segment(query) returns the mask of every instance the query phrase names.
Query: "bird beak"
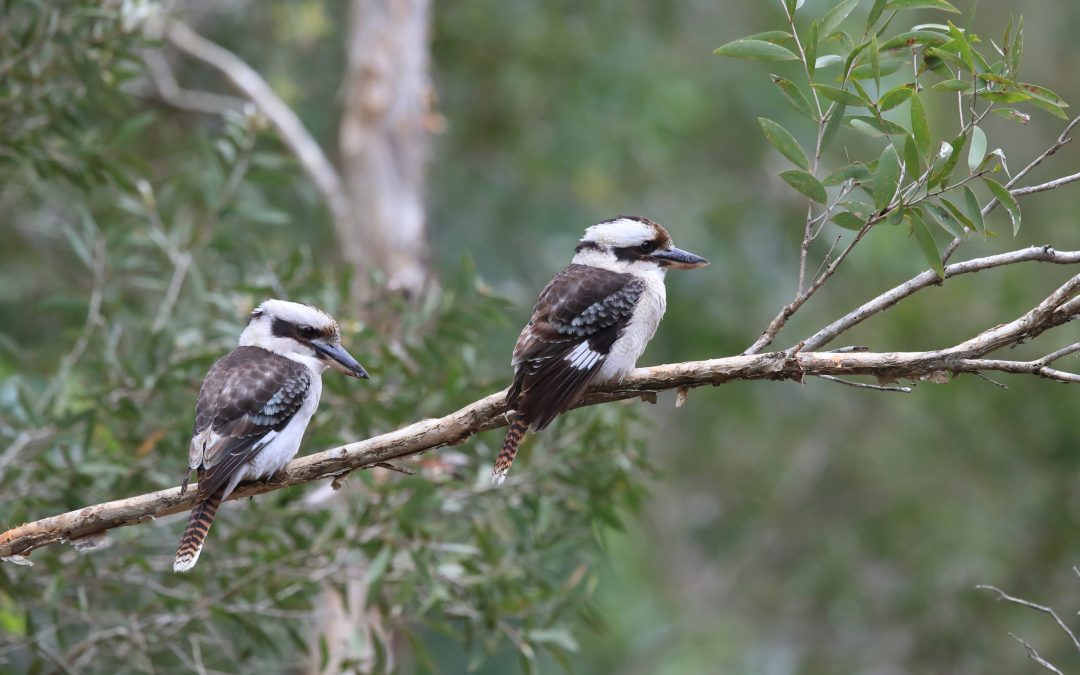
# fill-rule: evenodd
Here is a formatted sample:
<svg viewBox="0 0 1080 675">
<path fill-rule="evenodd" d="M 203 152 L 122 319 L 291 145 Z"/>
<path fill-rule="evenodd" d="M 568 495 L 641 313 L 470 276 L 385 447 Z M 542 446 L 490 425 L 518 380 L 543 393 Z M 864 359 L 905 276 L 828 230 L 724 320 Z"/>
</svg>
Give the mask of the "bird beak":
<svg viewBox="0 0 1080 675">
<path fill-rule="evenodd" d="M 711 262 L 705 258 L 681 249 L 673 248 L 657 250 L 650 256 L 657 261 L 662 267 L 668 267 L 678 269 L 692 269 L 707 266 Z"/>
<path fill-rule="evenodd" d="M 309 343 L 320 355 L 327 358 L 330 367 L 346 375 L 364 379 L 369 379 L 368 373 L 340 344 L 332 344 L 319 340 L 313 340 Z"/>
</svg>

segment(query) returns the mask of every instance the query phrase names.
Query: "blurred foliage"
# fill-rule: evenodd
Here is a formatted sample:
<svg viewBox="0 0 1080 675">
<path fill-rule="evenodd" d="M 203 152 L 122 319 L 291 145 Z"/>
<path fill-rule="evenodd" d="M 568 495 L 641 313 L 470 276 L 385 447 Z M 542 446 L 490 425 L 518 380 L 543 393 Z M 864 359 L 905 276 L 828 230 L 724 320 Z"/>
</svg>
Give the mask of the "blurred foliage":
<svg viewBox="0 0 1080 675">
<path fill-rule="evenodd" d="M 680 246 L 709 255 L 713 267 L 669 281 L 669 313 L 645 359 L 652 363 L 739 353 L 792 294 L 807 201 L 778 175 L 815 146 L 817 123 L 792 107 L 771 73 L 813 98 L 800 60 L 748 64 L 709 56 L 718 45 L 769 29 L 791 34 L 783 3 L 482 0 L 436 4 L 433 53 L 445 133 L 436 138 L 430 215 L 442 286 L 414 304 L 356 308 L 319 198 L 257 114 L 199 117 L 170 109 L 151 96 L 135 53 L 154 46 L 137 32 L 150 3 L 9 0 L 0 29 L 0 228 L 0 527 L 115 498 L 176 485 L 183 471 L 195 392 L 208 365 L 233 345 L 247 311 L 264 296 L 284 296 L 324 306 L 342 320 L 345 343 L 374 374 L 370 384 L 327 375 L 324 399 L 301 452 L 314 451 L 449 411 L 508 383 L 510 347 L 538 288 L 567 258 L 584 225 L 618 213 L 644 213 L 668 225 Z M 1016 376 L 1006 392 L 974 378 L 918 387 L 912 396 L 879 395 L 826 384 L 741 383 L 694 393 L 684 408 L 614 405 L 573 412 L 523 448 L 521 472 L 500 491 L 485 484 L 499 432 L 420 459 L 418 477 L 362 471 L 332 502 L 313 504 L 320 488 L 282 490 L 223 508 L 194 575 L 170 573 L 180 518 L 113 531 L 108 548 L 82 553 L 61 545 L 33 554 L 34 567 L 0 564 L 0 670 L 15 672 L 301 671 L 319 588 L 359 573 L 368 584 L 377 671 L 506 673 L 514 669 L 608 673 L 1014 672 L 1034 666 L 1006 633 L 1017 633 L 1062 667 L 1076 661 L 1063 634 L 1044 617 L 995 603 L 972 588 L 986 582 L 1070 613 L 1080 503 L 1073 488 L 1080 432 L 1072 422 L 1072 390 Z M 920 169 L 963 132 L 952 180 L 967 179 L 974 126 L 942 86 L 982 53 L 974 69 L 1017 82 L 1034 80 L 1072 101 L 1080 94 L 1070 69 L 1080 6 L 1020 7 L 1005 0 L 957 5 L 964 14 L 903 10 L 877 38 L 879 86 L 868 46 L 850 64 L 871 78 L 837 79 L 863 31 L 876 4 L 875 36 L 896 3 L 807 0 L 793 15 L 803 46 L 816 31 L 815 81 L 859 97 L 869 130 L 835 107 L 836 133 L 814 180 L 856 162 L 849 193 L 873 207 L 882 150 L 894 143 L 901 162 L 913 119 L 905 87 L 916 63 L 931 143 L 918 148 Z M 200 31 L 239 54 L 267 77 L 327 148 L 333 146 L 345 22 L 341 4 L 306 1 L 189 6 Z M 884 350 L 945 346 L 1024 311 L 1068 271 L 1035 266 L 951 280 L 850 333 L 849 341 Z M 781 335 L 791 342 L 927 265 L 908 224 L 874 229 L 836 277 Z M 1048 241 L 1063 249 L 1080 247 L 1068 188 L 1024 201 L 1024 226 L 1014 240 L 1004 210 L 960 249 L 970 256 Z M 1061 121 L 1016 100 L 1030 125 L 990 114 L 977 124 L 988 143 L 974 166 L 999 146 L 1015 171 L 1060 133 Z M 993 46 L 1019 9 L 1025 10 L 1023 80 Z M 172 64 L 185 87 L 222 90 L 216 75 L 180 59 Z M 1073 171 L 1078 151 L 1069 145 L 1031 176 L 1031 183 Z M 813 271 L 844 228 L 825 222 L 811 257 Z M 912 43 L 889 48 L 892 36 L 951 18 L 960 29 L 925 27 Z M 1032 356 L 1073 340 L 1053 333 L 1022 349 Z M 980 92 L 1016 93 L 1008 83 L 982 78 Z M 791 38 L 774 34 L 762 40 L 793 55 Z M 852 11 L 831 27 L 824 18 L 837 5 Z"/>
</svg>

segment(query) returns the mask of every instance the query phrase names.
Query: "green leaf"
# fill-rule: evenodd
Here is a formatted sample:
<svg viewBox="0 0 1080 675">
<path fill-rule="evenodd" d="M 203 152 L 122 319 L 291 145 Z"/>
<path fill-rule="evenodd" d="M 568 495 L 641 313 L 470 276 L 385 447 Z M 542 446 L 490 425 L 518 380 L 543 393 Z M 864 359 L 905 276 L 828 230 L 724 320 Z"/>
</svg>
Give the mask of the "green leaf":
<svg viewBox="0 0 1080 675">
<path fill-rule="evenodd" d="M 969 186 L 964 185 L 963 190 L 967 212 L 977 231 L 981 233 L 985 234 L 985 225 L 978 200 L 974 193 Z"/>
<path fill-rule="evenodd" d="M 717 55 L 753 60 L 774 61 L 787 61 L 798 60 L 796 54 L 786 48 L 779 45 L 761 40 L 741 39 L 725 44 L 712 52 Z"/>
<path fill-rule="evenodd" d="M 880 138 L 887 135 L 876 126 L 873 126 L 865 121 L 863 120 L 871 118 L 853 118 L 848 120 L 851 128 L 872 138 Z"/>
<path fill-rule="evenodd" d="M 851 116 L 847 118 L 850 124 L 854 127 L 856 122 L 860 122 L 875 130 L 880 134 L 889 135 L 904 135 L 908 133 L 908 130 L 896 123 L 884 118 L 879 118 L 872 116 Z"/>
<path fill-rule="evenodd" d="M 944 280 L 944 266 L 939 249 L 932 235 L 921 216 L 918 209 L 910 209 L 907 214 L 910 220 L 913 234 L 923 254 L 930 266 L 936 273 L 939 279 Z"/>
<path fill-rule="evenodd" d="M 769 143 L 785 157 L 797 166 L 808 171 L 810 167 L 809 161 L 805 153 L 794 137 L 778 123 L 763 117 L 759 117 L 758 121 Z"/>
<path fill-rule="evenodd" d="M 940 91 L 965 93 L 970 93 L 975 89 L 970 81 L 955 79 L 949 79 L 935 84 L 931 87 L 933 90 Z"/>
<path fill-rule="evenodd" d="M 818 26 L 817 22 L 813 22 L 804 41 L 803 47 L 806 60 L 806 65 L 810 81 L 813 81 L 816 64 L 816 57 L 818 45 Z"/>
<path fill-rule="evenodd" d="M 869 48 L 871 64 L 871 68 L 874 77 L 876 90 L 880 92 L 881 86 L 880 80 L 881 76 L 880 56 L 878 41 L 876 36 L 871 36 L 871 44 Z"/>
<path fill-rule="evenodd" d="M 865 29 L 869 33 L 880 17 L 884 10 L 886 5 L 886 0 L 876 0 L 872 6 L 868 16 Z"/>
<path fill-rule="evenodd" d="M 1020 208 L 1015 198 L 1006 187 L 989 177 L 983 176 L 983 180 L 986 185 L 995 198 L 1006 208 L 1010 216 L 1013 228 L 1013 236 L 1017 236 L 1021 223 L 1021 213 Z"/>
<path fill-rule="evenodd" d="M 909 59 L 893 58 L 888 58 L 878 63 L 878 77 L 884 77 L 893 74 L 911 63 Z M 862 64 L 852 69 L 850 77 L 855 80 L 866 80 L 875 77 L 872 58 L 871 63 Z"/>
<path fill-rule="evenodd" d="M 1021 16 L 1019 20 L 1013 43 L 1012 53 L 1010 59 L 1010 72 L 1013 77 L 1017 76 L 1019 72 L 1022 58 L 1023 48 L 1023 17 Z"/>
<path fill-rule="evenodd" d="M 844 113 L 847 107 L 842 104 L 835 105 L 826 125 L 822 138 L 821 150 L 824 151 L 830 144 L 844 119 Z"/>
<path fill-rule="evenodd" d="M 572 634 L 566 628 L 554 628 L 552 629 L 535 629 L 529 630 L 526 634 L 526 639 L 535 644 L 553 644 L 571 652 L 577 652 L 579 648 L 578 644 Z"/>
<path fill-rule="evenodd" d="M 795 45 L 794 37 L 790 32 L 775 30 L 773 31 L 767 31 L 748 36 L 742 39 L 751 40 L 763 41 L 783 46 L 789 44 Z"/>
<path fill-rule="evenodd" d="M 956 7 L 944 0 L 890 0 L 885 5 L 885 9 L 894 10 L 923 9 L 936 9 L 954 13 L 961 13 Z"/>
<path fill-rule="evenodd" d="M 828 175 L 822 182 L 827 186 L 839 186 L 849 179 L 853 179 L 857 182 L 863 182 L 870 178 L 871 173 L 865 164 L 856 162 L 841 168 Z"/>
<path fill-rule="evenodd" d="M 844 211 L 832 214 L 831 220 L 837 225 L 845 229 L 857 231 L 862 229 L 866 220 L 850 212 Z"/>
<path fill-rule="evenodd" d="M 879 210 L 888 206 L 895 195 L 901 176 L 901 168 L 900 161 L 893 146 L 889 143 L 883 151 L 879 158 L 872 185 L 872 191 L 875 205 Z"/>
<path fill-rule="evenodd" d="M 905 166 L 908 173 L 912 178 L 917 179 L 922 175 L 924 163 L 922 162 L 917 145 L 914 139 L 913 135 L 909 134 L 905 137 L 903 150 Z"/>
<path fill-rule="evenodd" d="M 925 207 L 925 220 L 940 227 L 947 233 L 954 238 L 961 237 L 962 233 L 957 231 L 948 224 L 951 222 L 956 222 L 947 209 L 935 204 L 927 202 L 922 205 Z M 961 230 L 963 229 L 961 224 Z"/>
<path fill-rule="evenodd" d="M 840 55 L 834 54 L 827 54 L 816 58 L 815 63 L 815 69 L 821 69 L 831 67 L 841 63 L 845 60 Z"/>
<path fill-rule="evenodd" d="M 919 31 L 911 31 L 899 34 L 882 43 L 879 47 L 883 50 L 888 50 L 904 48 L 913 48 L 917 46 L 929 47 L 930 46 L 940 46 L 945 44 L 949 41 L 947 37 L 935 31 L 917 30 Z"/>
<path fill-rule="evenodd" d="M 970 173 L 975 173 L 986 154 L 987 142 L 985 134 L 977 124 L 972 129 L 971 144 L 969 148 L 968 156 L 967 160 Z"/>
<path fill-rule="evenodd" d="M 824 204 L 827 200 L 827 194 L 825 188 L 819 180 L 806 171 L 795 169 L 780 172 L 779 176 L 792 187 L 804 195 L 816 202 Z"/>
<path fill-rule="evenodd" d="M 1031 98 L 1030 104 L 1048 111 L 1055 116 L 1063 120 L 1069 120 L 1070 118 L 1061 107 L 1036 98 Z"/>
<path fill-rule="evenodd" d="M 869 101 L 852 92 L 828 85 L 822 84 L 812 84 L 811 86 L 820 94 L 830 99 L 846 105 L 850 105 L 866 107 L 870 105 Z"/>
<path fill-rule="evenodd" d="M 1012 91 L 1008 92 L 1000 91 L 987 91 L 980 93 L 980 97 L 988 101 L 999 103 L 1013 104 L 1031 100 L 1032 97 L 1022 93 Z"/>
<path fill-rule="evenodd" d="M 966 35 L 950 21 L 948 23 L 950 36 L 957 46 L 960 56 L 967 65 L 971 73 L 977 72 L 975 65 L 971 46 Z"/>
<path fill-rule="evenodd" d="M 819 26 L 819 34 L 823 36 L 828 36 L 840 26 L 840 25 L 857 6 L 861 0 L 841 0 L 836 5 L 818 20 Z"/>
<path fill-rule="evenodd" d="M 927 119 L 927 109 L 922 107 L 922 101 L 918 93 L 912 92 L 912 135 L 915 139 L 915 146 L 919 153 L 919 157 L 923 158 L 926 163 L 930 164 L 930 123 Z"/>
<path fill-rule="evenodd" d="M 939 162 L 936 168 L 931 175 L 927 183 L 928 188 L 937 185 L 944 185 L 950 177 L 958 161 L 960 155 L 967 140 L 966 132 L 949 142 L 951 149 L 949 156 L 944 162 Z"/>
<path fill-rule="evenodd" d="M 974 222 L 950 201 L 944 198 L 940 198 L 941 203 L 956 222 L 958 222 L 966 231 L 978 231 L 975 226 Z"/>
<path fill-rule="evenodd" d="M 880 96 L 877 106 L 880 111 L 888 111 L 900 105 L 912 96 L 914 84 L 909 83 L 900 85 L 889 90 Z"/>
<path fill-rule="evenodd" d="M 809 101 L 804 93 L 791 80 L 772 73 L 771 77 L 773 82 L 780 90 L 782 94 L 792 107 L 797 111 L 811 119 L 816 119 L 816 115 Z"/>
<path fill-rule="evenodd" d="M 389 566 L 392 552 L 392 546 L 385 545 L 368 565 L 363 578 L 363 584 L 365 588 L 369 588 L 381 578 Z"/>
</svg>

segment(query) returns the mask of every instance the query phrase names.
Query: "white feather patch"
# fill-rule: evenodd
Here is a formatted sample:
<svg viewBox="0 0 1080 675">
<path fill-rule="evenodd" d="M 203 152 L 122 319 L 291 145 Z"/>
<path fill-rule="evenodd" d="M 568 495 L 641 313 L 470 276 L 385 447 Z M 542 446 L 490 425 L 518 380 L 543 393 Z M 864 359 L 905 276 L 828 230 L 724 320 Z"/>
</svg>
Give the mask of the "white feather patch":
<svg viewBox="0 0 1080 675">
<path fill-rule="evenodd" d="M 588 341 L 583 341 L 574 348 L 564 359 L 569 362 L 571 367 L 578 370 L 587 370 L 592 368 L 599 360 L 603 358 L 602 354 L 591 349 Z"/>
</svg>

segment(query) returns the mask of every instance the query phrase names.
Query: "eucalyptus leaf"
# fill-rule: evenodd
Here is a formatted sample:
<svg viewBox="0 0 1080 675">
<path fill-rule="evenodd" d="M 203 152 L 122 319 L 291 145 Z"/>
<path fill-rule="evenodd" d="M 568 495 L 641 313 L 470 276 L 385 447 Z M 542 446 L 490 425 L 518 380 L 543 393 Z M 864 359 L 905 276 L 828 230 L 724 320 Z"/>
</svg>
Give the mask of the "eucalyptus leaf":
<svg viewBox="0 0 1080 675">
<path fill-rule="evenodd" d="M 895 196 L 901 175 L 901 166 L 899 158 L 893 146 L 889 143 L 878 158 L 878 164 L 873 178 L 872 189 L 875 206 L 879 209 L 887 207 Z"/>
<path fill-rule="evenodd" d="M 778 75 L 774 74 L 770 76 L 773 82 L 777 87 L 788 102 L 796 111 L 811 119 L 816 119 L 816 115 L 809 100 L 799 87 L 790 80 Z"/>
<path fill-rule="evenodd" d="M 969 148 L 967 161 L 970 173 L 975 173 L 985 157 L 987 146 L 987 140 L 985 134 L 981 128 L 977 125 L 972 128 L 971 142 Z"/>
<path fill-rule="evenodd" d="M 846 105 L 850 105 L 867 107 L 870 103 L 870 101 L 861 97 L 857 94 L 849 91 L 828 85 L 815 83 L 811 86 L 821 95 L 827 98 Z"/>
<path fill-rule="evenodd" d="M 912 232 L 927 262 L 941 280 L 944 280 L 944 265 L 941 254 L 933 237 L 920 214 L 919 209 L 910 209 L 907 214 L 912 226 Z"/>
<path fill-rule="evenodd" d="M 807 197 L 816 202 L 824 204 L 827 200 L 827 192 L 821 182 L 807 171 L 796 169 L 780 172 L 779 176 L 792 187 Z"/>
<path fill-rule="evenodd" d="M 759 117 L 758 121 L 769 143 L 788 159 L 797 166 L 808 171 L 811 166 L 805 153 L 794 137 L 778 123 L 763 117 Z"/>
<path fill-rule="evenodd" d="M 1021 223 L 1021 210 L 1015 198 L 1007 188 L 996 181 L 984 175 L 982 178 L 987 187 L 993 195 L 1004 207 L 1009 212 L 1013 230 L 1013 236 L 1017 236 Z"/>
<path fill-rule="evenodd" d="M 980 205 L 976 196 L 968 185 L 964 185 L 962 189 L 963 191 L 966 210 L 977 231 L 981 233 L 985 234 L 985 225 Z"/>
<path fill-rule="evenodd" d="M 796 54 L 783 46 L 762 40 L 742 39 L 730 42 L 716 49 L 713 53 L 717 55 L 744 59 L 770 61 L 789 61 L 798 60 Z"/>
<path fill-rule="evenodd" d="M 929 9 L 936 9 L 954 13 L 961 13 L 958 9 L 950 3 L 943 0 L 890 0 L 885 4 L 885 9 L 894 10 Z"/>
</svg>

